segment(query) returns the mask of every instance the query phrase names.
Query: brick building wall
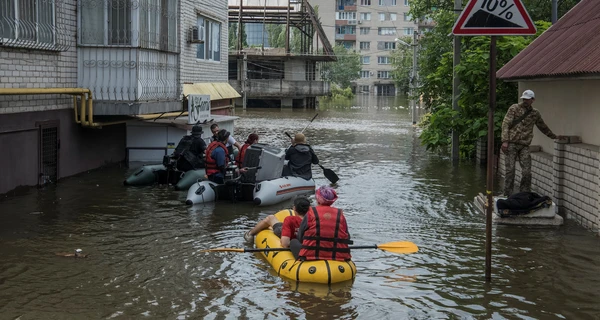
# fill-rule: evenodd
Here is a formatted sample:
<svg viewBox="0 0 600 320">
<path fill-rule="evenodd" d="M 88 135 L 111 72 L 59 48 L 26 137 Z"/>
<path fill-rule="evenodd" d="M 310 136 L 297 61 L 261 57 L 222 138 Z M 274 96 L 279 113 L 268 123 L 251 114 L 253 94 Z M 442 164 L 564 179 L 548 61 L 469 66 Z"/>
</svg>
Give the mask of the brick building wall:
<svg viewBox="0 0 600 320">
<path fill-rule="evenodd" d="M 76 43 L 77 21 L 76 0 L 65 0 L 57 2 L 56 25 L 66 37 L 65 39 L 68 49 L 64 51 L 33 50 L 7 47 L 0 47 L 0 88 L 62 88 L 77 87 L 77 50 Z M 70 96 L 58 95 L 15 95 L 13 96 L 0 96 L 0 114 L 67 109 L 73 108 Z"/>
<path fill-rule="evenodd" d="M 180 59 L 181 83 L 187 83 L 210 82 L 228 82 L 228 6 L 227 1 L 199 1 L 181 0 L 180 25 L 181 52 Z M 189 38 L 189 29 L 197 24 L 198 15 L 214 21 L 221 23 L 221 33 L 220 42 L 221 46 L 220 61 L 209 61 L 197 59 L 196 56 L 198 44 L 188 42 Z"/>
</svg>

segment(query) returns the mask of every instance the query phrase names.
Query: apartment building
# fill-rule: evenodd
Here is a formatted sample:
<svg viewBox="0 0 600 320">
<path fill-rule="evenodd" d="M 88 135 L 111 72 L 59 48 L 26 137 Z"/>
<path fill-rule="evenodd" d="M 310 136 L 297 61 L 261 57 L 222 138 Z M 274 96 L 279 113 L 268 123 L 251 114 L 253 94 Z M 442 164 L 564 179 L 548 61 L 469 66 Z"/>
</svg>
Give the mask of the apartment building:
<svg viewBox="0 0 600 320">
<path fill-rule="evenodd" d="M 145 120 L 163 118 L 171 112 L 181 115 L 187 93 L 209 94 L 214 108 L 227 112 L 232 109 L 233 99 L 240 96 L 227 83 L 228 54 L 227 49 L 227 1 L 212 2 L 192 0 L 46 0 L 2 0 L 0 4 L 0 126 L 1 166 L 0 195 L 20 186 L 41 185 L 107 164 L 124 160 L 128 151 L 129 126 L 142 122 L 139 116 L 146 116 Z M 176 143 L 187 130 L 184 124 L 170 133 L 168 137 Z M 160 152 L 166 153 L 171 141 L 162 143 Z M 173 124 L 163 124 L 162 132 L 172 129 Z M 150 136 L 158 131 L 146 131 Z"/>
<path fill-rule="evenodd" d="M 387 96 L 396 94 L 396 88 L 391 74 L 392 68 L 391 53 L 399 44 L 395 39 L 406 37 L 412 37 L 418 26 L 409 14 L 409 0 L 336 0 L 327 5 L 319 3 L 319 16 L 326 34 L 335 40 L 336 45 L 340 45 L 360 53 L 362 66 L 359 79 L 354 82 L 355 89 L 358 94 L 370 94 Z"/>
</svg>

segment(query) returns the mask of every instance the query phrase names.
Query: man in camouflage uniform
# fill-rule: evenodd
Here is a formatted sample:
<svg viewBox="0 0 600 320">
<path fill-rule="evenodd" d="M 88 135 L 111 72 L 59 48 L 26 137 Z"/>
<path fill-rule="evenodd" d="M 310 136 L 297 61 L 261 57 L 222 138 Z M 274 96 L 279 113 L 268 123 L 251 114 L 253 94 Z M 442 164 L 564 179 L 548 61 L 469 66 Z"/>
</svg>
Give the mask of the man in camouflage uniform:
<svg viewBox="0 0 600 320">
<path fill-rule="evenodd" d="M 531 172 L 531 157 L 529 149 L 533 136 L 533 128 L 535 124 L 540 131 L 552 139 L 560 139 L 561 137 L 554 134 L 544 122 L 539 111 L 532 107 L 535 97 L 534 92 L 530 90 L 525 90 L 521 96 L 522 102 L 518 104 L 513 104 L 508 110 L 502 124 L 502 151 L 506 153 L 505 164 L 504 196 L 509 196 L 513 193 L 515 174 L 515 165 L 518 157 L 520 163 L 522 176 L 519 188 L 520 192 L 530 192 L 532 175 Z"/>
</svg>

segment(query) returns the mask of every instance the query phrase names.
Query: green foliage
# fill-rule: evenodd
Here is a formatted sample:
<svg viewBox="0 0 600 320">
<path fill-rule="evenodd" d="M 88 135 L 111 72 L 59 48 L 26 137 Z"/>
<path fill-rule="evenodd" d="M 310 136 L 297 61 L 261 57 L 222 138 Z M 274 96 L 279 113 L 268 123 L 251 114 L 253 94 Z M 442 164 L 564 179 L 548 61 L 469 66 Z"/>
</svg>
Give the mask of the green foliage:
<svg viewBox="0 0 600 320">
<path fill-rule="evenodd" d="M 489 103 L 489 55 L 490 37 L 461 37 L 461 60 L 456 69 L 460 82 L 459 111 L 452 110 L 452 93 L 453 63 L 452 40 L 448 35 L 451 31 L 455 18 L 452 12 L 438 10 L 433 16 L 438 25 L 420 41 L 419 65 L 420 69 L 420 86 L 417 94 L 422 97 L 426 107 L 430 112 L 420 124 L 423 128 L 421 142 L 430 150 L 443 151 L 451 144 L 451 131 L 460 132 L 461 152 L 462 157 L 473 156 L 477 139 L 487 136 L 487 123 Z M 510 36 L 497 38 L 497 68 L 499 69 L 521 51 L 534 39 L 549 27 L 548 22 L 537 22 L 538 35 L 532 36 Z M 517 84 L 513 82 L 508 83 L 497 79 L 496 94 L 496 110 L 494 120 L 495 137 L 500 136 L 501 123 L 508 107 L 516 101 Z"/>
<path fill-rule="evenodd" d="M 335 84 L 334 83 L 331 87 L 331 92 L 332 96 L 331 96 L 333 100 L 338 99 L 350 99 L 354 97 L 354 95 L 350 87 L 342 88 L 341 88 Z"/>
<path fill-rule="evenodd" d="M 351 51 L 340 45 L 336 45 L 333 49 L 338 61 L 323 64 L 321 71 L 321 75 L 324 80 L 332 82 L 342 88 L 346 88 L 350 87 L 351 81 L 358 79 L 361 68 L 360 55 L 354 51 Z"/>
<path fill-rule="evenodd" d="M 281 48 L 285 47 L 285 43 L 286 33 L 285 26 L 280 24 L 267 24 L 265 28 L 267 32 L 270 48 Z"/>
<path fill-rule="evenodd" d="M 393 70 L 392 71 L 392 77 L 395 82 L 399 92 L 407 95 L 410 89 L 410 79 L 412 71 L 412 63 L 413 55 L 412 48 L 408 46 L 402 45 L 397 45 L 397 49 L 391 52 Z M 412 37 L 404 37 L 399 40 L 401 40 L 408 44 L 412 44 Z"/>
<path fill-rule="evenodd" d="M 229 23 L 228 41 L 228 45 L 229 49 L 234 50 L 236 50 L 238 46 L 238 23 Z M 248 47 L 247 39 L 247 35 L 245 29 L 245 24 L 242 24 L 242 46 L 243 48 Z"/>
</svg>

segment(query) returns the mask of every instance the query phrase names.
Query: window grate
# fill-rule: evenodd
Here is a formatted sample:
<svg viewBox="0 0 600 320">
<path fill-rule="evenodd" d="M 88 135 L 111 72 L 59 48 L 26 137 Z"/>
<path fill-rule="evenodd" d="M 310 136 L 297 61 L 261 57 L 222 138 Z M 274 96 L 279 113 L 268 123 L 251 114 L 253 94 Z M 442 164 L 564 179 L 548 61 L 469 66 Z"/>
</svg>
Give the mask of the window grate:
<svg viewBox="0 0 600 320">
<path fill-rule="evenodd" d="M 40 128 L 40 175 L 39 185 L 45 185 L 49 183 L 55 183 L 58 178 L 58 153 L 59 145 L 58 126 L 46 126 L 42 125 Z"/>
</svg>

